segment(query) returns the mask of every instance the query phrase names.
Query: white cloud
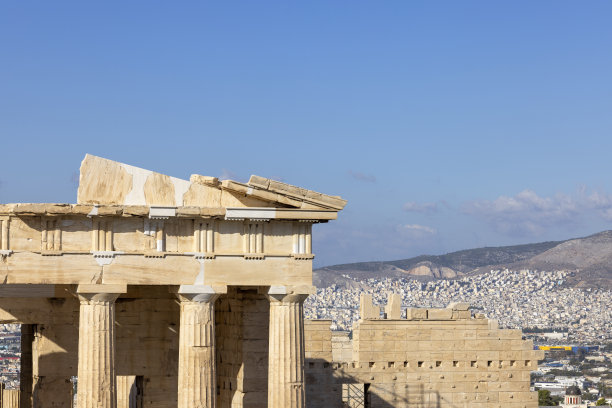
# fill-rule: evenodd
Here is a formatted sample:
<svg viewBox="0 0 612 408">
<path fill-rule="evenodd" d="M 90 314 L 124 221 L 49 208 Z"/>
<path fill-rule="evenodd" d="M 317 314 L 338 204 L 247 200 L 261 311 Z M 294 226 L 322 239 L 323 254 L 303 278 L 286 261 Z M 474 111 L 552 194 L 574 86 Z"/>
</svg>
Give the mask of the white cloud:
<svg viewBox="0 0 612 408">
<path fill-rule="evenodd" d="M 595 211 L 601 217 L 608 221 L 612 221 L 612 196 L 606 193 L 596 191 L 587 196 L 585 192 L 581 193 L 585 202 L 587 208 Z"/>
<path fill-rule="evenodd" d="M 426 203 L 408 202 L 404 204 L 403 209 L 408 212 L 412 212 L 430 214 L 438 212 L 438 203 Z"/>
<path fill-rule="evenodd" d="M 531 190 L 525 190 L 512 197 L 501 196 L 494 200 L 482 200 L 466 203 L 463 207 L 463 212 L 483 219 L 496 230 L 507 234 L 523 236 L 530 235 L 538 235 L 542 233 L 548 228 L 577 223 L 583 217 L 593 214 L 607 220 L 612 220 L 612 196 L 605 193 L 595 192 L 588 194 L 585 189 L 580 189 L 573 195 L 559 193 L 549 197 L 543 197 Z"/>
<path fill-rule="evenodd" d="M 415 224 L 405 224 L 397 226 L 398 232 L 407 233 L 413 235 L 415 234 L 420 235 L 433 235 L 437 233 L 437 231 L 431 227 Z"/>
<path fill-rule="evenodd" d="M 313 239 L 314 251 L 317 255 L 315 263 L 318 266 L 340 263 L 370 261 L 376 261 L 407 258 L 427 252 L 437 252 L 439 243 L 438 234 L 436 230 L 428 226 L 392 223 L 360 223 L 341 218 L 336 222 L 312 229 L 315 235 Z"/>
</svg>

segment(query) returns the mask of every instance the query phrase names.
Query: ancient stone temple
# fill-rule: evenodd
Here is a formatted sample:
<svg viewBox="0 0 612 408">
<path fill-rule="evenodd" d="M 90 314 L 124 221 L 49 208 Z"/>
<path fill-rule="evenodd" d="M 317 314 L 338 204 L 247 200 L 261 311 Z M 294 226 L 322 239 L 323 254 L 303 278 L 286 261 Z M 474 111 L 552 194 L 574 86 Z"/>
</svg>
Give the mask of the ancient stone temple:
<svg viewBox="0 0 612 408">
<path fill-rule="evenodd" d="M 9 393 L 23 407 L 72 407 L 74 397 L 78 408 L 152 407 L 161 408 L 248 407 L 301 408 L 305 406 L 303 301 L 312 291 L 312 225 L 335 219 L 347 202 L 341 199 L 253 175 L 247 184 L 197 175 L 186 181 L 89 155 L 82 161 L 77 204 L 0 204 L 0 323 L 22 323 L 22 367 L 20 392 Z"/>
</svg>

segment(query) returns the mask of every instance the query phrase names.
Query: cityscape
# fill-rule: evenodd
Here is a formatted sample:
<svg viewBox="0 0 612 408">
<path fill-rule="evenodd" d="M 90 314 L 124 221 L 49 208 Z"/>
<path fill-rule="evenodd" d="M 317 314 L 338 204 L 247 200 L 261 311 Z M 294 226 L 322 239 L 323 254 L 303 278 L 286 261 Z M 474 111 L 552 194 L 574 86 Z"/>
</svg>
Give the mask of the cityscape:
<svg viewBox="0 0 612 408">
<path fill-rule="evenodd" d="M 612 331 L 610 327 L 612 312 L 610 305 L 612 294 L 611 290 L 571 288 L 564 284 L 571 271 L 533 271 L 527 270 L 513 271 L 505 269 L 453 280 L 436 280 L 424 282 L 412 279 L 370 279 L 358 281 L 349 288 L 336 285 L 318 289 L 316 294 L 305 301 L 305 319 L 331 319 L 335 330 L 350 330 L 354 322 L 358 320 L 359 297 L 361 293 L 372 294 L 375 303 L 385 305 L 387 291 L 401 294 L 403 307 L 444 307 L 452 302 L 465 302 L 471 305 L 472 309 L 485 314 L 489 318 L 497 320 L 500 327 L 528 330 L 532 328 L 550 343 L 559 344 L 570 342 L 584 344 L 601 344 L 612 341 Z"/>
<path fill-rule="evenodd" d="M 401 295 L 403 311 L 402 318 L 406 317 L 406 308 L 444 307 L 453 302 L 465 302 L 470 304 L 473 311 L 496 320 L 501 328 L 523 329 L 524 338 L 533 340 L 535 346 L 546 350 L 546 357 L 532 374 L 532 390 L 547 390 L 553 403 L 561 402 L 567 388 L 574 385 L 583 391 L 585 400 L 595 401 L 605 395 L 609 395 L 612 388 L 612 291 L 603 289 L 567 287 L 567 278 L 572 276 L 573 271 L 544 271 L 503 269 L 453 280 L 435 280 L 424 282 L 414 279 L 394 278 L 355 280 L 348 275 L 342 276 L 350 282 L 341 286 L 337 284 L 318 289 L 316 295 L 310 296 L 305 303 L 305 319 L 328 319 L 332 321 L 332 330 L 351 332 L 354 323 L 359 319 L 359 298 L 362 293 L 371 294 L 374 302 L 382 307 L 387 303 L 386 292 L 393 292 Z"/>
<path fill-rule="evenodd" d="M 19 389 L 20 360 L 21 353 L 20 350 L 20 340 L 21 336 L 20 325 L 14 324 L 2 324 L 0 327 L 0 382 L 8 389 Z"/>
</svg>

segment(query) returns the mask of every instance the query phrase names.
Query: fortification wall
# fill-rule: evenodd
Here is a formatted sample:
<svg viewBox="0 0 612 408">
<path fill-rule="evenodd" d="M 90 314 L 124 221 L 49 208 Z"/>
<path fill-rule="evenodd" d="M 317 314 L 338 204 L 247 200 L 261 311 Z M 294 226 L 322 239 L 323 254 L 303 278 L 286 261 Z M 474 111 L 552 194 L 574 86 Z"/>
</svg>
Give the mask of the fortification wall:
<svg viewBox="0 0 612 408">
<path fill-rule="evenodd" d="M 353 358 L 351 362 L 336 362 L 327 358 L 327 351 L 332 352 L 332 343 L 320 339 L 326 338 L 322 322 L 307 322 L 305 327 L 317 335 L 306 336 L 306 378 L 307 404 L 309 408 L 352 407 L 367 406 L 371 408 L 400 408 L 407 407 L 455 408 L 460 407 L 483 408 L 537 408 L 537 393 L 530 392 L 530 372 L 537 368 L 537 361 L 543 357 L 540 351 L 533 350 L 533 342 L 523 340 L 521 330 L 500 330 L 496 323 L 479 314 L 473 317 L 467 304 L 452 304 L 446 309 L 407 309 L 406 319 L 399 318 L 396 301 L 390 301 L 385 314 L 396 319 L 381 319 L 379 311 L 372 304 L 370 297 L 361 298 L 362 316 L 368 316 L 355 324 L 353 334 Z"/>
<path fill-rule="evenodd" d="M 332 360 L 335 362 L 353 362 L 353 351 L 352 340 L 350 337 L 350 332 L 344 331 L 333 331 L 332 334 Z"/>
</svg>

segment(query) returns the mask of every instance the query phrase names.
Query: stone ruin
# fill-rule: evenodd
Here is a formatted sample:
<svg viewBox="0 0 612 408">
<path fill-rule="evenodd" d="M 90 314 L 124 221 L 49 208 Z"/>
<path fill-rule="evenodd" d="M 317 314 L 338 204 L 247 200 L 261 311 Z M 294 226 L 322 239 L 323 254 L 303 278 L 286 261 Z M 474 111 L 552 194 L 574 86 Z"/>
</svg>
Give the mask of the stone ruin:
<svg viewBox="0 0 612 408">
<path fill-rule="evenodd" d="M 335 220 L 346 200 L 253 175 L 247 183 L 195 175 L 186 181 L 87 154 L 81 164 L 77 204 L 0 204 L 0 322 L 22 324 L 22 365 L 20 390 L 5 390 L 3 407 L 72 407 L 76 385 L 76 407 L 85 408 L 303 407 L 305 403 L 303 369 L 304 360 L 303 301 L 312 291 L 312 225 Z"/>
<path fill-rule="evenodd" d="M 437 407 L 537 407 L 537 399 L 529 390 L 529 374 L 541 357 L 517 330 L 501 330 L 482 316 L 473 317 L 466 304 L 455 304 L 446 309 L 407 309 L 407 318 L 402 320 L 400 298 L 392 295 L 383 317 L 368 295 L 361 298 L 361 319 L 354 327 L 352 341 L 347 332 L 331 334 L 328 321 L 303 321 L 303 300 L 316 289 L 312 286 L 312 225 L 335 220 L 346 200 L 253 175 L 247 183 L 196 175 L 185 181 L 87 154 L 82 163 L 77 204 L 0 204 L 0 323 L 22 324 L 20 389 L 0 392 L 1 408 L 72 408 L 75 401 L 77 408 L 172 408 Z"/>
<path fill-rule="evenodd" d="M 496 321 L 487 319 L 480 313 L 473 315 L 467 303 L 452 303 L 446 308 L 408 308 L 403 319 L 399 294 L 391 294 L 382 314 L 380 307 L 372 304 L 372 295 L 361 294 L 360 303 L 360 320 L 354 324 L 352 341 L 345 332 L 335 333 L 330 330 L 331 320 L 305 321 L 306 359 L 305 369 L 307 406 L 314 408 L 355 408 L 359 407 L 380 408 L 534 408 L 538 406 L 537 392 L 530 392 L 530 372 L 537 369 L 537 361 L 543 358 L 543 351 L 533 350 L 533 342 L 523 340 L 521 331 L 499 329 Z"/>
</svg>

